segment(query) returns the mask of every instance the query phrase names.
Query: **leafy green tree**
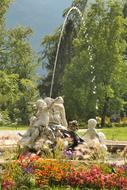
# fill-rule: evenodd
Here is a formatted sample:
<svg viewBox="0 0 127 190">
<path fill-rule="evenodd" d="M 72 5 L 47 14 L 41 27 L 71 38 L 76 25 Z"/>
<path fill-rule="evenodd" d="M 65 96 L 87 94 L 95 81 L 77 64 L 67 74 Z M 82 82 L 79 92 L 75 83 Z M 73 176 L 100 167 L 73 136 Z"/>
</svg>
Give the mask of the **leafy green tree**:
<svg viewBox="0 0 127 190">
<path fill-rule="evenodd" d="M 125 18 L 127 18 L 127 0 L 124 5 L 123 12 Z M 127 49 L 126 47 L 125 56 L 126 61 L 127 59 Z M 127 41 L 127 36 L 126 38 L 126 43 Z M 127 27 L 126 25 L 126 29 L 127 31 Z"/>
<path fill-rule="evenodd" d="M 31 113 L 32 109 L 30 105 L 30 101 L 32 101 L 34 96 L 33 96 L 35 92 L 35 87 L 32 81 L 28 79 L 20 79 L 18 74 L 7 74 L 3 71 L 0 71 L 0 103 L 1 107 L 0 108 L 3 114 L 5 112 L 10 119 L 12 121 L 19 120 L 20 122 L 25 124 L 28 123 L 28 120 L 30 116 L 30 111 Z M 22 86 L 22 92 L 21 90 L 18 85 Z"/>
<path fill-rule="evenodd" d="M 7 59 L 7 53 L 6 49 L 7 51 L 6 42 L 6 37 L 7 33 L 5 27 L 5 15 L 9 7 L 11 0 L 1 0 L 0 3 L 0 70 L 3 70 L 5 68 L 4 65 L 6 63 Z"/>
<path fill-rule="evenodd" d="M 65 26 L 64 31 L 62 38 L 58 55 L 57 63 L 54 81 L 53 91 L 52 96 L 55 97 L 61 94 L 63 88 L 62 79 L 64 71 L 65 65 L 68 65 L 71 61 L 71 57 L 73 56 L 74 52 L 73 45 L 72 43 L 78 32 L 80 27 L 81 19 L 79 15 L 76 11 L 72 11 L 67 20 L 67 22 Z M 42 61 L 43 68 L 45 68 L 47 72 L 47 75 L 40 80 L 39 85 L 39 89 L 41 96 L 49 96 L 49 95 L 51 84 L 53 69 L 56 53 L 58 42 L 60 35 L 62 26 L 60 26 L 56 32 L 52 35 L 45 36 L 45 37 L 42 42 L 42 46 L 43 48 L 40 59 L 41 63 Z M 86 6 L 87 0 L 74 0 L 71 7 L 65 10 L 63 16 L 65 17 L 67 13 L 72 6 L 74 6 L 78 7 L 83 14 Z"/>
<path fill-rule="evenodd" d="M 122 10 L 123 8 L 121 4 L 117 1 L 108 1 L 107 3 L 104 1 L 96 1 L 91 7 L 88 12 L 85 26 L 82 26 L 78 38 L 74 40 L 75 49 L 75 53 L 76 52 L 71 64 L 67 66 L 64 77 L 64 93 L 67 107 L 67 111 L 68 115 L 77 116 L 78 118 L 87 119 L 94 116 L 95 117 L 97 113 L 96 106 L 98 106 L 98 113 L 102 118 L 102 127 L 105 122 L 105 117 L 109 110 L 109 101 L 119 100 L 120 104 L 119 109 L 123 104 L 122 97 L 127 89 L 126 82 L 126 75 L 122 74 L 127 72 L 127 67 L 123 58 L 123 53 L 125 50 L 126 45 L 125 38 L 125 28 L 126 20 L 124 19 Z M 124 88 L 122 87 L 124 82 Z"/>
<path fill-rule="evenodd" d="M 30 28 L 26 28 L 22 26 L 20 26 L 9 30 L 8 32 L 8 36 L 7 43 L 9 57 L 8 62 L 6 68 L 10 71 L 14 73 L 19 74 L 19 78 L 25 78 L 29 79 L 33 73 L 36 65 L 35 62 L 35 60 L 33 56 L 33 51 L 31 46 L 29 42 L 28 41 L 29 38 L 32 34 L 32 29 Z"/>
<path fill-rule="evenodd" d="M 1 30 L 0 37 L 0 71 L 1 69 L 0 76 L 0 86 L 1 84 L 0 93 L 0 102 L 1 106 L 0 110 L 7 113 L 11 121 L 15 121 L 17 119 L 22 123 L 27 124 L 32 110 L 30 103 L 34 101 L 36 97 L 34 96 L 38 95 L 36 87 L 37 86 L 36 82 L 36 78 L 35 69 L 37 65 L 37 61 L 35 53 L 33 51 L 29 41 L 29 37 L 30 37 L 32 33 L 32 29 L 21 26 L 8 30 L 5 27 L 5 14 L 9 5 L 10 1 L 8 0 L 2 0 L 0 3 L 1 7 L 0 14 L 0 32 Z"/>
<path fill-rule="evenodd" d="M 10 116 L 10 120 L 13 113 L 14 113 L 12 109 L 11 111 L 10 108 L 13 106 L 11 105 L 15 105 L 19 98 L 18 93 L 18 82 L 19 78 L 17 74 L 7 74 L 3 71 L 0 71 L 0 90 L 1 88 L 0 93 L 0 103 L 1 107 L 0 108 L 2 111 L 3 114 L 4 112 L 8 115 L 6 116 Z M 10 113 L 9 111 L 10 109 Z"/>
<path fill-rule="evenodd" d="M 127 16 L 127 2 L 125 0 L 124 9 L 123 7 L 123 12 L 125 19 Z"/>
<path fill-rule="evenodd" d="M 35 73 L 36 63 L 34 58 L 34 54 L 30 44 L 27 40 L 32 33 L 32 30 L 29 28 L 25 28 L 21 26 L 15 28 L 8 31 L 8 38 L 7 42 L 8 50 L 8 62 L 6 66 L 6 69 L 7 73 L 13 73 L 18 74 L 19 78 L 18 84 L 19 94 L 18 92 L 19 97 L 18 101 L 14 106 L 13 104 L 11 109 L 15 110 L 16 114 L 20 118 L 22 123 L 28 123 L 28 120 L 31 109 L 30 108 L 29 102 L 33 101 L 35 97 L 36 91 L 36 87 L 35 89 L 36 84 L 37 83 L 33 82 L 36 78 L 35 79 L 36 74 Z"/>
<path fill-rule="evenodd" d="M 11 75 L 6 74 L 4 71 L 0 71 L 0 90 L 1 88 L 0 95 L 0 103 L 3 107 L 3 110 L 8 104 L 12 103 L 11 104 L 15 103 L 18 97 L 17 98 L 18 89 L 18 85 L 17 83 L 18 79 L 18 75 L 14 74 L 9 74 Z"/>
</svg>

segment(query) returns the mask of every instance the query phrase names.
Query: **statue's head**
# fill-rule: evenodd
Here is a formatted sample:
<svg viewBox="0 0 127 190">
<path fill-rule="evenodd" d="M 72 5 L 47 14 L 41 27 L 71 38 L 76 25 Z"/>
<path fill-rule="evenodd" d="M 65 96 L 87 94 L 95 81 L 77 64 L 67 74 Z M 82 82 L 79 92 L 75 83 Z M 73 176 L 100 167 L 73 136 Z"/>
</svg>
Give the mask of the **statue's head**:
<svg viewBox="0 0 127 190">
<path fill-rule="evenodd" d="M 36 105 L 38 109 L 41 108 L 45 107 L 46 106 L 47 106 L 46 102 L 42 99 L 38 99 L 40 100 L 37 100 Z"/>
<path fill-rule="evenodd" d="M 44 97 L 44 101 L 48 104 L 46 105 L 50 105 L 53 101 L 54 99 L 50 97 L 46 97 L 45 99 Z"/>
<path fill-rule="evenodd" d="M 65 103 L 64 102 L 63 98 L 60 96 L 56 98 L 56 103 L 61 104 Z"/>
<path fill-rule="evenodd" d="M 88 122 L 88 128 L 95 128 L 97 124 L 97 123 L 96 119 L 89 119 Z"/>
</svg>

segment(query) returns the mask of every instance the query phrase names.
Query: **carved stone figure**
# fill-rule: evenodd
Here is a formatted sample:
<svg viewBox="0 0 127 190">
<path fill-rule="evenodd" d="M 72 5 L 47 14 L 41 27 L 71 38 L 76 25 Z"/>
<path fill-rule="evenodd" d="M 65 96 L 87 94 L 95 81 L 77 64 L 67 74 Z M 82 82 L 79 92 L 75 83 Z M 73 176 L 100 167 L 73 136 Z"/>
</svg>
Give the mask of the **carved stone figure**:
<svg viewBox="0 0 127 190">
<path fill-rule="evenodd" d="M 106 139 L 105 135 L 101 132 L 97 132 L 96 128 L 95 130 L 97 123 L 98 122 L 94 119 L 89 119 L 88 122 L 88 128 L 84 135 L 84 138 L 88 145 L 88 146 L 93 147 L 98 147 L 102 148 L 101 147 L 105 149 L 105 150 L 107 149 L 104 143 L 105 138 Z"/>
<path fill-rule="evenodd" d="M 50 126 L 55 125 L 60 125 L 66 128 L 67 128 L 68 124 L 67 126 L 67 122 L 66 118 L 65 109 L 63 103 L 64 105 L 64 101 L 62 97 L 61 98 L 60 96 L 58 101 L 54 103 L 49 112 L 49 124 Z M 43 100 L 48 104 L 46 105 L 51 105 L 53 101 L 53 99 L 48 97 Z"/>
<path fill-rule="evenodd" d="M 20 144 L 24 147 L 26 147 L 42 154 L 46 151 L 47 152 L 53 154 L 53 153 L 55 149 L 53 148 L 57 147 L 57 144 L 60 139 L 64 142 L 64 149 L 65 149 L 74 153 L 74 157 L 78 159 L 88 159 L 95 153 L 91 154 L 90 152 L 98 147 L 99 147 L 99 151 L 102 150 L 106 150 L 106 145 L 105 147 L 104 141 L 105 137 L 103 133 L 101 132 L 98 133 L 96 129 L 97 121 L 94 119 L 89 119 L 88 122 L 88 128 L 85 133 L 84 139 L 80 138 L 76 132 L 78 128 L 78 122 L 75 120 L 69 122 L 68 126 L 67 123 L 64 106 L 64 102 L 62 97 L 58 97 L 55 99 L 48 97 L 44 99 L 39 99 L 36 103 L 37 111 L 36 115 L 31 117 L 30 122 L 30 127 L 24 135 L 22 135 L 22 139 L 20 140 Z"/>
<path fill-rule="evenodd" d="M 99 137 L 97 132 L 95 128 L 97 124 L 97 121 L 94 119 L 89 119 L 88 122 L 88 128 L 86 132 L 85 133 L 85 139 L 90 140 L 95 140 L 93 139 L 98 138 L 99 141 Z"/>
<path fill-rule="evenodd" d="M 61 99 L 61 97 L 58 97 L 52 101 L 51 104 L 47 105 L 47 103 L 42 99 L 37 100 L 36 104 L 37 108 L 37 112 L 36 116 L 33 116 L 30 120 L 30 124 L 31 126 L 27 131 L 22 137 L 23 137 L 20 142 L 21 142 L 22 145 L 30 147 L 34 147 L 33 146 L 36 140 L 39 136 L 43 130 L 44 126 L 46 129 L 44 130 L 49 130 L 52 136 L 53 137 L 53 134 L 50 128 L 48 128 L 49 122 L 49 110 L 52 108 L 53 104 L 57 103 L 58 102 L 59 104 L 59 99 Z M 52 137 L 52 141 L 53 139 Z"/>
</svg>

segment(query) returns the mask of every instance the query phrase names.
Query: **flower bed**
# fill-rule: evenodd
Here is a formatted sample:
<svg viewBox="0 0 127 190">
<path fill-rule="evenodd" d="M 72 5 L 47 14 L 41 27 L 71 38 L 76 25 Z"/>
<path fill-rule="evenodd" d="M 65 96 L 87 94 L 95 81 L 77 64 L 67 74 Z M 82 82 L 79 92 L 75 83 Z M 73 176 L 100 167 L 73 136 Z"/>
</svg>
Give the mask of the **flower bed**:
<svg viewBox="0 0 127 190">
<path fill-rule="evenodd" d="M 31 189 L 43 189 L 43 187 L 48 186 L 52 187 L 54 186 L 63 187 L 70 186 L 74 188 L 85 189 L 99 189 L 104 190 L 102 189 L 119 190 L 127 190 L 127 166 L 120 166 L 104 164 L 100 165 L 91 165 L 87 166 L 81 163 L 71 161 L 63 160 L 43 159 L 35 154 L 27 153 L 25 155 L 21 155 L 18 160 L 12 163 L 8 164 L 5 168 L 1 177 L 2 186 L 2 190 Z"/>
</svg>

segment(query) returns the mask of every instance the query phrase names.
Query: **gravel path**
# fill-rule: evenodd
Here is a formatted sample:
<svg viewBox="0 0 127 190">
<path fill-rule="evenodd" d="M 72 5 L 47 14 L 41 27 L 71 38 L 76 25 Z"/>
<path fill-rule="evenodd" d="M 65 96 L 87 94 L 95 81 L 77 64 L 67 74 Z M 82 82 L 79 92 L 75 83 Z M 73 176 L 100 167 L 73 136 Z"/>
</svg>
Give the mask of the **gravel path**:
<svg viewBox="0 0 127 190">
<path fill-rule="evenodd" d="M 12 139 L 14 137 L 20 138 L 18 134 L 19 133 L 23 134 L 27 131 L 25 130 L 0 130 L 0 137 L 10 137 Z M 106 144 L 113 145 L 116 144 L 114 145 L 119 144 L 127 145 L 127 141 L 120 141 L 114 140 L 116 141 L 109 140 L 104 141 L 106 142 Z M 84 131 L 84 129 L 81 129 L 77 132 L 81 133 L 80 132 Z M 82 135 L 81 136 L 82 138 Z"/>
<path fill-rule="evenodd" d="M 0 138 L 2 136 L 6 136 L 4 137 L 9 136 L 18 136 L 18 133 L 24 134 L 26 130 L 0 130 Z"/>
<path fill-rule="evenodd" d="M 24 134 L 26 130 L 0 130 L 0 148 L 6 146 L 12 146 L 17 144 L 21 138 L 18 134 L 19 133 Z"/>
</svg>

